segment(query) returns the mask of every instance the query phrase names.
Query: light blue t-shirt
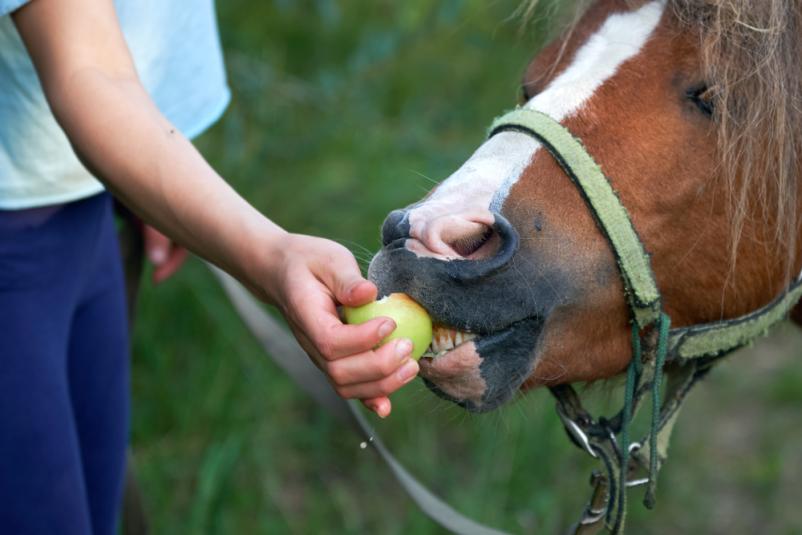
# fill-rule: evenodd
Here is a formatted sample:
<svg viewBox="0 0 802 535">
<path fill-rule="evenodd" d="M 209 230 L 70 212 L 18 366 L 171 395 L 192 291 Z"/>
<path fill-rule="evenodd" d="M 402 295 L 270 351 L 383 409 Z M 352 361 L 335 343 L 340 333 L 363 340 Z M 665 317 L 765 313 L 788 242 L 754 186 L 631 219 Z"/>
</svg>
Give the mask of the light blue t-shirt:
<svg viewBox="0 0 802 535">
<path fill-rule="evenodd" d="M 143 84 L 163 114 L 189 138 L 196 136 L 218 119 L 230 100 L 218 34 L 213 0 L 114 0 L 119 20 Z M 50 111 L 34 68 L 9 14 L 30 0 L 0 0 L 0 209 L 22 209 L 66 202 L 87 197 L 100 191 L 104 188 L 79 162 L 66 137 Z M 120 135 L 125 136 L 125 127 L 121 126 Z"/>
</svg>

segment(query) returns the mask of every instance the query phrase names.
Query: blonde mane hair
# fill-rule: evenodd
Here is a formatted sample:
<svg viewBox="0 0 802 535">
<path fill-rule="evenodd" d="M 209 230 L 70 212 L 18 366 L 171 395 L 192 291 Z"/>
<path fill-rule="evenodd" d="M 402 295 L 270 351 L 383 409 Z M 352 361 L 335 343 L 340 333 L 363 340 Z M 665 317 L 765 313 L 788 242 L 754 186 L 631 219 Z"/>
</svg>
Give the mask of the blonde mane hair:
<svg viewBox="0 0 802 535">
<path fill-rule="evenodd" d="M 732 264 L 735 264 L 737 247 L 749 217 L 757 212 L 766 221 L 777 222 L 772 247 L 782 248 L 787 259 L 786 272 L 789 276 L 801 252 L 796 249 L 800 238 L 799 182 L 802 163 L 802 0 L 666 0 L 690 37 L 699 40 L 702 66 L 713 103 L 722 175 L 726 178 L 732 229 Z M 526 21 L 535 14 L 538 0 L 528 0 L 518 9 Z M 577 0 L 572 3 L 578 14 L 589 4 L 590 0 Z M 569 30 L 580 18 L 576 16 L 567 25 Z"/>
</svg>

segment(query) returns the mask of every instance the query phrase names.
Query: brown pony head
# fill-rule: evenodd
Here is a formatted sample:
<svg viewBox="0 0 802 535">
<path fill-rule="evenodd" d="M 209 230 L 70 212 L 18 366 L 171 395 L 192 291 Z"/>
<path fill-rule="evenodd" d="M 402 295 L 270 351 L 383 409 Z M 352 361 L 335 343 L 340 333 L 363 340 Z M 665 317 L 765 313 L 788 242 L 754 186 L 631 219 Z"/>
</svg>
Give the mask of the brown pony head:
<svg viewBox="0 0 802 535">
<path fill-rule="evenodd" d="M 650 255 L 666 310 L 677 326 L 708 322 L 742 315 L 772 300 L 799 270 L 799 199 L 796 188 L 802 132 L 802 76 L 796 59 L 802 51 L 797 3 L 770 0 L 754 8 L 755 2 L 649 1 L 601 0 L 592 4 L 568 34 L 543 50 L 526 69 L 523 105 L 550 115 L 583 141 L 618 193 Z M 602 379 L 619 374 L 630 360 L 629 317 L 620 276 L 612 253 L 579 191 L 541 144 L 523 133 L 504 131 L 488 139 L 463 166 L 419 202 L 389 215 L 382 230 L 384 246 L 371 263 L 370 275 L 383 293 L 406 292 L 427 308 L 437 324 L 431 356 L 421 360 L 421 375 L 437 393 L 475 411 L 490 410 L 510 398 L 518 388 Z M 780 6 L 786 6 L 785 19 L 777 15 Z"/>
</svg>

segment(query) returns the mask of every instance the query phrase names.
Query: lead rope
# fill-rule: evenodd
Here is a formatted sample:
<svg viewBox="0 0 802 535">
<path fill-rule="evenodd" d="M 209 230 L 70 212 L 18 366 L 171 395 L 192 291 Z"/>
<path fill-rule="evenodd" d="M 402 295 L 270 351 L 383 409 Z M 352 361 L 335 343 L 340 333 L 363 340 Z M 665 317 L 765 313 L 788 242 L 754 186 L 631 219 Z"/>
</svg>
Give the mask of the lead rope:
<svg viewBox="0 0 802 535">
<path fill-rule="evenodd" d="M 622 414 L 621 433 L 618 495 L 616 504 L 617 513 L 610 533 L 617 534 L 623 532 L 626 516 L 626 495 L 631 447 L 630 438 L 630 428 L 633 417 L 633 410 L 643 373 L 643 354 L 640 329 L 636 322 L 632 325 L 632 358 L 627 371 L 624 405 Z M 649 440 L 650 444 L 649 459 L 648 486 L 643 501 L 645 507 L 652 509 L 656 502 L 656 490 L 658 471 L 658 463 L 657 438 L 660 427 L 661 411 L 661 395 L 663 371 L 668 347 L 668 336 L 671 321 L 667 314 L 662 313 L 657 323 L 658 339 L 654 354 L 654 374 L 652 379 L 651 392 L 652 409 Z M 613 496 L 610 496 L 608 505 L 612 505 Z"/>
<path fill-rule="evenodd" d="M 642 373 L 642 347 L 639 326 L 633 321 L 632 334 L 632 358 L 628 367 L 621 430 L 620 461 L 620 472 L 617 505 L 617 512 L 615 522 L 612 529 L 612 533 L 618 533 L 623 530 L 626 512 L 626 486 L 630 451 L 629 446 L 630 442 L 629 435 L 630 426 L 633 416 L 633 408 L 636 390 Z"/>
</svg>

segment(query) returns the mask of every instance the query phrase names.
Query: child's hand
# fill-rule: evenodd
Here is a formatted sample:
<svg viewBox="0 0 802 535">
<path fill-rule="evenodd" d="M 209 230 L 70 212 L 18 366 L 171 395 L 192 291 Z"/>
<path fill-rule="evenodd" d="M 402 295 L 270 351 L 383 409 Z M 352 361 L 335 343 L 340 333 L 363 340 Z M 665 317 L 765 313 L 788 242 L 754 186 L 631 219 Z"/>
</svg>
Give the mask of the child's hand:
<svg viewBox="0 0 802 535">
<path fill-rule="evenodd" d="M 417 362 L 410 357 L 412 346 L 408 340 L 395 340 L 375 349 L 374 347 L 396 327 L 390 318 L 377 318 L 361 325 L 344 325 L 338 316 L 336 305 L 359 306 L 375 299 L 377 291 L 374 285 L 363 278 L 354 258 L 347 249 L 329 240 L 290 233 L 281 243 L 280 259 L 272 269 L 274 286 L 270 292 L 276 305 L 280 307 L 298 340 L 318 367 L 326 373 L 340 397 L 361 399 L 366 406 L 383 418 L 390 414 L 391 406 L 388 396 L 415 377 L 419 369 Z"/>
<path fill-rule="evenodd" d="M 155 284 L 159 284 L 170 277 L 181 268 L 187 256 L 187 251 L 154 228 L 148 225 L 143 225 L 143 236 L 145 253 L 148 259 L 154 266 L 154 270 L 152 275 L 152 279 Z"/>
</svg>

